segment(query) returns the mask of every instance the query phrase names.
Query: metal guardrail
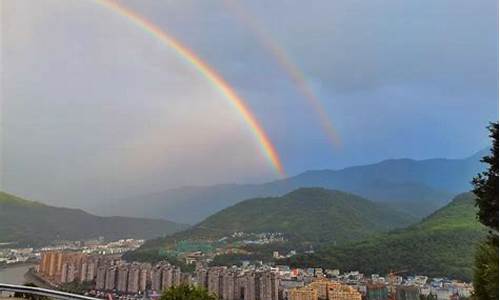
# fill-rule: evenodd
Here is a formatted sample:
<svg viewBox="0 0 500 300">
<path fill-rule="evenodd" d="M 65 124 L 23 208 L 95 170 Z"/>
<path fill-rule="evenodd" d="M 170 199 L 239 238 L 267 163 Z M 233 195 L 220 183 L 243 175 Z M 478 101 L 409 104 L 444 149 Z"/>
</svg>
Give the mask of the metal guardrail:
<svg viewBox="0 0 500 300">
<path fill-rule="evenodd" d="M 8 284 L 0 283 L 0 291 L 13 292 L 17 292 L 42 296 L 58 299 L 65 300 L 102 300 L 100 299 L 86 296 L 64 292 L 48 289 L 36 287 Z"/>
</svg>

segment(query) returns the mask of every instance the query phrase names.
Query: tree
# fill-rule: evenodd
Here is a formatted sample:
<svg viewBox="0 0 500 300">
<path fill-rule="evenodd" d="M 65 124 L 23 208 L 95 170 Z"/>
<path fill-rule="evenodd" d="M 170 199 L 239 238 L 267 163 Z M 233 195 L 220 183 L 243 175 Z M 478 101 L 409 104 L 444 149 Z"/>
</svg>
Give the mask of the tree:
<svg viewBox="0 0 500 300">
<path fill-rule="evenodd" d="M 498 123 L 491 123 L 488 127 L 492 141 L 491 154 L 488 156 L 483 157 L 482 162 L 489 164 L 489 169 L 477 175 L 473 180 L 474 188 L 473 192 L 477 197 L 476 204 L 479 208 L 478 217 L 481 223 L 498 232 L 499 221 L 498 217 L 499 213 L 499 179 L 498 175 L 499 169 L 498 160 L 499 140 L 498 142 L 499 134 L 499 127 Z"/>
<path fill-rule="evenodd" d="M 483 242 L 478 248 L 475 259 L 474 286 L 475 294 L 476 298 L 481 300 L 485 299 L 499 299 L 498 276 L 499 269 L 498 268 L 498 244 L 496 245 L 489 242 Z"/>
<path fill-rule="evenodd" d="M 202 288 L 186 285 L 182 285 L 177 287 L 172 287 L 165 291 L 161 296 L 160 300 L 218 300 L 214 295 L 209 294 L 207 290 Z"/>
<path fill-rule="evenodd" d="M 86 291 L 90 290 L 95 286 L 95 282 L 93 281 L 85 281 L 81 282 L 77 279 L 76 279 L 72 282 L 64 283 L 60 285 L 58 289 L 65 292 L 76 294 L 85 294 Z"/>
<path fill-rule="evenodd" d="M 20 292 L 15 292 L 14 294 L 14 298 L 19 298 L 33 300 L 49 300 L 49 298 L 44 296 L 36 295 L 32 293 L 26 292 L 28 293 Z M 39 287 L 33 283 L 27 283 L 23 285 L 25 286 L 32 287 Z"/>
<path fill-rule="evenodd" d="M 476 205 L 479 208 L 478 213 L 478 218 L 480 222 L 490 228 L 490 233 L 488 239 L 481 244 L 477 250 L 475 259 L 474 280 L 475 297 L 480 300 L 491 300 L 498 299 L 499 295 L 499 275 L 498 260 L 499 256 L 498 247 L 498 237 L 499 221 L 498 217 L 499 211 L 499 179 L 498 175 L 499 169 L 498 162 L 499 132 L 499 127 L 498 123 L 491 123 L 488 127 L 492 144 L 490 156 L 485 156 L 481 161 L 490 165 L 487 170 L 477 175 L 473 180 L 474 188 L 473 192 L 477 196 Z"/>
</svg>

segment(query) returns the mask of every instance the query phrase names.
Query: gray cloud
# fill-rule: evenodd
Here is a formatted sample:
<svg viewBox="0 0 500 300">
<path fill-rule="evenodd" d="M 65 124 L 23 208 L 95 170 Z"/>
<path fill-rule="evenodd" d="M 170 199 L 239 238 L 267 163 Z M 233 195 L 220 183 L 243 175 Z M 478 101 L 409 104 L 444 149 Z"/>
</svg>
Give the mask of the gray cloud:
<svg viewBox="0 0 500 300">
<path fill-rule="evenodd" d="M 219 71 L 246 99 L 278 148 L 288 172 L 292 174 L 310 168 L 340 167 L 394 157 L 465 156 L 487 144 L 484 128 L 488 120 L 497 119 L 498 63 L 497 1 L 434 0 L 418 1 L 316 1 L 306 4 L 300 1 L 246 1 L 241 4 L 246 13 L 253 15 L 288 53 L 321 99 L 343 139 L 342 148 L 332 149 L 317 123 L 317 117 L 276 62 L 251 31 L 220 1 L 138 1 L 122 1 L 180 39 Z M 40 1 L 2 0 L 2 182 L 5 190 L 51 203 L 89 208 L 106 199 L 159 190 L 178 185 L 244 181 L 263 181 L 275 176 L 241 118 L 210 84 L 172 51 L 122 17 L 91 1 L 46 0 Z"/>
</svg>

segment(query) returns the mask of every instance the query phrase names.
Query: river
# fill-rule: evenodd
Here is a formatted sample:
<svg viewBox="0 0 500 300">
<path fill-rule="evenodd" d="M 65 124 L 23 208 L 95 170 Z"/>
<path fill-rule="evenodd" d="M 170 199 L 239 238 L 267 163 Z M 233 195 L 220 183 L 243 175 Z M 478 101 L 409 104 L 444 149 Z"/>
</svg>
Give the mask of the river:
<svg viewBox="0 0 500 300">
<path fill-rule="evenodd" d="M 25 282 L 24 275 L 28 270 L 30 268 L 34 266 L 30 264 L 23 264 L 21 265 L 10 266 L 4 267 L 0 267 L 0 283 L 20 284 L 24 284 Z"/>
</svg>

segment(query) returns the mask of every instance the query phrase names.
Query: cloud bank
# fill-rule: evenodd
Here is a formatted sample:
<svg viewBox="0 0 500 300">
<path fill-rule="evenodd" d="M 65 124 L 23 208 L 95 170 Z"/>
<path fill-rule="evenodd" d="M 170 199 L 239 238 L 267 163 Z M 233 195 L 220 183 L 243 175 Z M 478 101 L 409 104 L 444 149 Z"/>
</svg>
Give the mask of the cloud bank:
<svg viewBox="0 0 500 300">
<path fill-rule="evenodd" d="M 394 157 L 424 158 L 441 156 L 458 157 L 470 154 L 488 144 L 484 128 L 488 121 L 497 119 L 498 79 L 497 1 L 425 1 L 413 2 L 391 1 L 317 1 L 307 4 L 297 1 L 245 1 L 239 4 L 249 14 L 255 17 L 298 66 L 325 108 L 342 139 L 342 147 L 332 149 L 312 109 L 254 33 L 220 1 L 125 1 L 121 2 L 173 34 L 218 70 L 246 100 L 274 142 L 289 174 L 316 168 L 336 168 Z M 182 185 L 265 181 L 276 177 L 240 116 L 206 80 L 172 51 L 122 17 L 90 1 L 63 0 L 2 0 L 2 168 L 2 189 L 53 204 L 89 208 L 106 199 L 125 197 Z"/>
</svg>

